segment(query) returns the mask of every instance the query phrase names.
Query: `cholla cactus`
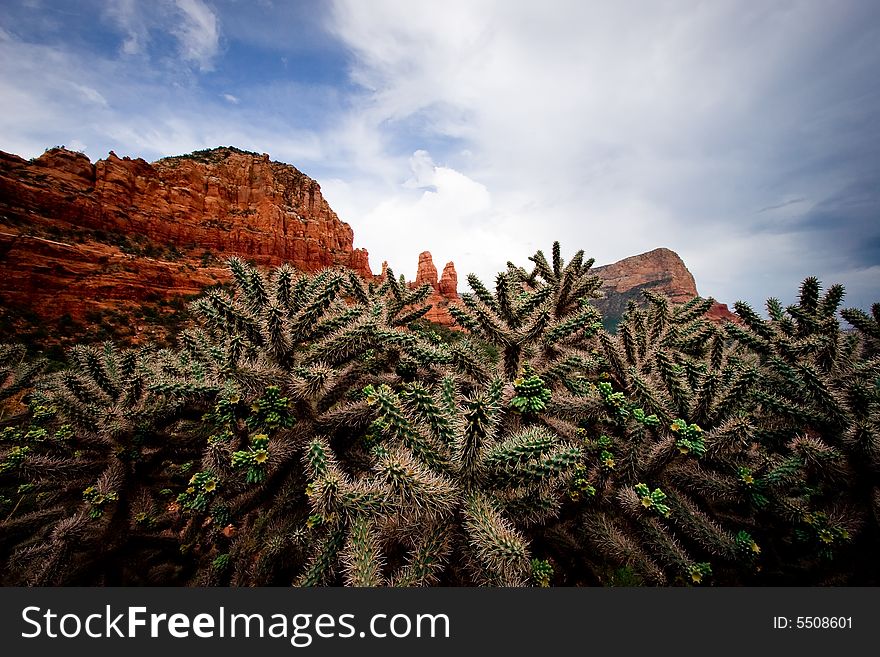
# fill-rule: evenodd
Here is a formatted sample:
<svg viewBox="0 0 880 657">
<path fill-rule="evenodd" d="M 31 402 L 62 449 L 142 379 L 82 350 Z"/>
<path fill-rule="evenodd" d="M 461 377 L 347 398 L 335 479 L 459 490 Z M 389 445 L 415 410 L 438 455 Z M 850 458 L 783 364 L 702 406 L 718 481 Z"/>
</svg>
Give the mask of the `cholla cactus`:
<svg viewBox="0 0 880 657">
<path fill-rule="evenodd" d="M 378 289 L 346 280 L 347 303 L 329 302 L 323 286 L 336 284 L 327 272 L 299 288 L 318 296 L 334 328 L 298 341 L 282 331 L 278 347 L 270 347 L 271 332 L 235 329 L 245 359 L 225 371 L 232 390 L 218 402 L 216 437 L 202 464 L 220 477 L 224 488 L 209 517 L 221 517 L 209 555 L 229 554 L 228 576 L 236 583 L 294 580 L 293 563 L 300 584 L 539 583 L 531 569 L 532 557 L 545 557 L 562 566 L 553 573 L 563 583 L 599 581 L 622 564 L 649 583 L 755 582 L 758 570 L 772 577 L 795 578 L 820 570 L 809 559 L 826 560 L 858 536 L 859 518 L 827 507 L 827 494 L 812 486 L 820 469 L 840 480 L 837 452 L 794 430 L 811 419 L 778 412 L 783 375 L 810 375 L 803 358 L 811 352 L 825 376 L 837 373 L 856 348 L 832 331 L 835 293 L 816 303 L 812 320 L 809 302 L 752 335 L 754 320 L 742 306 L 745 325 L 720 329 L 703 318 L 712 300 L 696 299 L 679 307 L 649 293 L 647 309 L 632 306 L 615 336 L 602 331 L 589 300 L 599 284 L 579 255 L 565 267 L 556 246 L 552 266 L 538 253 L 532 273 L 510 265 L 492 293 L 471 276 L 472 293 L 452 314 L 471 334 L 448 348 L 407 331 L 399 317 L 419 317 L 423 309 L 404 310 L 423 297 L 390 275 Z M 293 427 L 260 428 L 253 402 L 268 390 L 248 382 L 276 385 L 296 423 Z M 844 428 L 817 380 L 806 378 L 789 393 L 808 392 L 824 428 Z M 847 396 L 866 401 L 866 421 L 876 422 L 876 403 L 856 385 Z M 490 343 L 502 354 L 499 364 L 479 357 L 476 339 Z M 256 313 L 263 295 L 254 292 L 251 305 L 227 299 L 243 316 Z M 258 516 L 267 485 L 277 503 Z M 252 472 L 258 453 L 265 456 L 265 472 Z M 269 326 L 253 317 L 235 325 Z M 305 448 L 305 473 L 296 456 Z M 876 369 L 860 369 L 863 383 Z M 236 411 L 221 413 L 225 398 Z M 265 290 L 280 284 L 263 278 Z M 243 272 L 240 285 L 256 277 Z"/>
<path fill-rule="evenodd" d="M 862 346 L 865 358 L 872 358 L 880 354 L 880 303 L 876 303 L 872 305 L 870 316 L 864 312 L 858 309 L 845 309 L 841 310 L 841 314 L 845 320 L 857 329 L 862 334 Z"/>
<path fill-rule="evenodd" d="M 844 310 L 840 313 L 857 327 L 858 333 L 844 333 L 836 316 L 845 291 L 841 285 L 832 285 L 823 296 L 818 279 L 808 277 L 801 286 L 798 303 L 784 309 L 774 298 L 767 301 L 769 321 L 756 317 L 745 304 L 737 304 L 737 312 L 743 316 L 746 326 L 730 329 L 741 358 L 759 364 L 757 382 L 750 394 L 755 435 L 769 455 L 757 483 L 770 492 L 768 510 L 789 523 L 790 533 L 775 548 L 781 560 L 776 569 L 803 577 L 803 571 L 821 573 L 835 581 L 846 573 L 860 554 L 871 551 L 876 540 L 878 515 L 873 508 L 880 461 L 880 447 L 875 439 L 880 428 L 880 397 L 876 384 L 880 370 L 875 354 L 876 327 L 862 311 Z M 796 568 L 786 568 L 785 563 L 797 564 Z"/>
<path fill-rule="evenodd" d="M 204 431 L 209 440 L 200 469 L 216 477 L 218 484 L 202 508 L 184 507 L 187 514 L 198 516 L 185 528 L 184 543 L 199 562 L 198 582 L 216 583 L 220 577 L 237 584 L 289 583 L 303 564 L 308 540 L 329 523 L 310 512 L 304 493 L 308 480 L 301 464 L 302 450 L 314 439 L 346 439 L 345 435 L 368 430 L 370 411 L 360 392 L 365 385 L 382 381 L 399 382 L 416 374 L 430 378 L 450 357 L 448 352 L 406 328 L 427 311 L 428 286 L 412 290 L 390 272 L 380 285 L 366 284 L 354 273 L 331 269 L 309 276 L 284 265 L 266 274 L 235 259 L 229 263 L 236 283 L 232 292 L 211 292 L 192 306 L 200 326 L 185 333 L 182 348 L 221 388 L 212 411 L 205 416 Z M 226 568 L 219 570 L 212 565 L 218 554 L 228 555 Z M 358 524 L 360 538 L 373 530 Z"/>
<path fill-rule="evenodd" d="M 588 357 L 578 349 L 584 338 L 595 333 L 601 327 L 599 312 L 587 302 L 596 295 L 602 281 L 590 272 L 594 259 L 584 260 L 584 254 L 580 250 L 566 266 L 560 255 L 559 243 L 555 243 L 553 249 L 553 265 L 549 264 L 540 250 L 531 259 L 535 266 L 530 273 L 509 263 L 507 271 L 497 275 L 494 292 L 487 289 L 475 275 L 467 276 L 473 292 L 461 296 L 463 306 L 450 306 L 450 313 L 461 326 L 500 348 L 503 355 L 503 374 L 508 379 L 516 378 L 525 359 L 534 366 L 537 374 L 551 380 L 565 379 L 567 373 L 584 364 Z"/>
<path fill-rule="evenodd" d="M 67 370 L 34 379 L 42 364 L 24 359 L 22 348 L 0 347 L 0 401 L 28 402 L 29 412 L 0 418 L 0 556 L 3 583 L 56 584 L 183 583 L 207 585 L 318 584 L 423 586 L 434 584 L 547 585 L 644 583 L 664 585 L 877 583 L 875 556 L 880 527 L 880 386 L 880 308 L 839 312 L 856 330 L 843 330 L 837 318 L 844 288 L 807 279 L 794 306 L 768 300 L 766 320 L 742 302 L 735 305 L 740 321 L 719 327 L 704 317 L 711 300 L 697 298 L 680 306 L 649 292 L 644 307 L 632 303 L 614 335 L 603 330 L 592 301 L 600 283 L 580 251 L 566 264 L 556 243 L 550 261 L 538 251 L 529 270 L 509 263 L 491 290 L 471 275 L 471 290 L 451 312 L 464 332 L 448 343 L 416 323 L 427 311 L 428 286 L 413 289 L 390 271 L 376 284 L 342 269 L 303 274 L 286 265 L 266 272 L 232 259 L 233 289 L 210 291 L 192 305 L 194 323 L 181 334 L 177 350 L 118 350 L 110 345 L 75 347 Z"/>
<path fill-rule="evenodd" d="M 646 581 L 704 583 L 715 580 L 739 583 L 769 578 L 772 582 L 841 581 L 856 554 L 865 554 L 877 529 L 866 530 L 877 462 L 871 438 L 878 418 L 875 394 L 867 392 L 878 373 L 876 362 L 857 365 L 858 342 L 845 338 L 834 316 L 844 291 L 835 285 L 820 299 L 818 280 L 806 279 L 799 304 L 783 310 L 775 299 L 768 302 L 769 321 L 762 319 L 744 304 L 735 305 L 744 324 L 727 324 L 724 334 L 701 317 L 708 304 L 697 299 L 678 308 L 649 293 L 647 310 L 632 306 L 615 335 L 601 334 L 606 381 L 596 385 L 605 416 L 581 422 L 594 465 L 580 477 L 580 488 L 596 489 L 595 495 L 577 497 L 587 508 L 580 534 L 613 564 L 628 564 Z"/>
<path fill-rule="evenodd" d="M 15 415 L 14 410 L 6 408 L 8 401 L 15 396 L 31 387 L 35 379 L 45 367 L 46 363 L 44 359 L 30 359 L 26 357 L 26 349 L 24 345 L 16 344 L 0 344 L 0 421 L 4 425 L 10 424 L 9 415 Z"/>
<path fill-rule="evenodd" d="M 172 438 L 185 403 L 182 399 L 166 401 L 151 392 L 150 381 L 157 379 L 157 369 L 175 369 L 172 360 L 142 351 L 120 351 L 108 344 L 98 347 L 76 346 L 70 353 L 72 367 L 41 382 L 32 394 L 29 422 L 5 438 L 20 444 L 12 450 L 21 456 L 13 467 L 3 468 L 4 486 L 17 486 L 16 507 L 0 525 L 2 549 L 10 555 L 9 580 L 44 585 L 87 581 L 98 562 L 105 577 L 121 577 L 130 581 L 150 581 L 150 566 L 165 567 L 172 545 L 158 534 L 170 521 L 165 501 L 158 492 L 173 484 L 178 465 L 198 455 L 198 446 Z M 143 550 L 137 558 L 137 572 L 131 556 Z"/>
<path fill-rule="evenodd" d="M 552 394 L 551 390 L 545 387 L 544 381 L 538 375 L 532 374 L 527 376 L 524 374 L 513 381 L 515 395 L 510 402 L 511 408 L 525 415 L 536 415 L 545 410 L 547 401 L 551 398 Z"/>
<path fill-rule="evenodd" d="M 370 579 L 373 584 L 386 580 L 399 585 L 425 585 L 439 582 L 520 585 L 530 580 L 531 564 L 527 528 L 556 514 L 561 504 L 568 474 L 581 457 L 581 452 L 545 427 L 534 425 L 513 430 L 506 416 L 515 415 L 504 408 L 501 380 L 494 380 L 478 393 L 466 396 L 457 391 L 454 378 L 448 377 L 431 390 L 419 384 L 403 385 L 399 394 L 386 385 L 365 389 L 367 400 L 375 414 L 379 438 L 373 445 L 371 459 L 366 468 L 331 457 L 326 445 L 316 441 L 309 447 L 309 467 L 313 474 L 309 495 L 314 513 L 324 519 L 329 537 L 340 531 L 349 536 L 350 550 L 367 549 L 367 544 L 356 537 L 354 519 L 372 517 L 377 541 L 409 556 L 395 560 L 382 559 L 387 571 Z M 313 583 L 332 577 L 333 560 L 325 558 L 326 544 L 322 542 L 302 583 Z M 347 553 L 342 563 L 365 562 Z M 341 547 L 341 540 L 329 543 Z"/>
<path fill-rule="evenodd" d="M 477 349 L 466 339 L 456 342 L 446 363 L 448 374 L 438 380 L 367 387 L 364 395 L 374 414 L 363 452 L 336 453 L 326 470 L 316 467 L 310 488 L 312 508 L 326 534 L 300 582 L 310 584 L 338 579 L 334 564 L 359 562 L 330 552 L 362 543 L 344 538 L 352 535 L 352 518 L 374 514 L 376 536 L 395 554 L 409 556 L 383 559 L 384 569 L 379 580 L 401 585 L 422 585 L 439 582 L 509 585 L 535 581 L 531 572 L 530 536 L 558 513 L 583 453 L 572 442 L 576 427 L 567 419 L 583 409 L 571 393 L 579 391 L 595 362 L 586 347 L 600 326 L 598 313 L 588 302 L 600 284 L 579 252 L 566 267 L 556 243 L 552 267 L 540 252 L 533 259 L 535 267 L 531 274 L 512 265 L 499 277 L 492 293 L 474 276 L 468 278 L 474 293 L 463 297 L 463 306 L 450 309 L 455 319 L 473 335 L 500 349 L 501 363 L 476 361 Z M 327 454 L 327 447 L 314 444 L 314 454 Z"/>
</svg>

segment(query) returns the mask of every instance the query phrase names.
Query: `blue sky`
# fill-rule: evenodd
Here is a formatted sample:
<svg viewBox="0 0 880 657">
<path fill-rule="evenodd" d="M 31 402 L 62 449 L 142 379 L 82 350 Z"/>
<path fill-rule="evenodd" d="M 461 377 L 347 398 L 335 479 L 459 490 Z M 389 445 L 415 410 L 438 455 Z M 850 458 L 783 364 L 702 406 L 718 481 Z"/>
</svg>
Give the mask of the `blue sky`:
<svg viewBox="0 0 880 657">
<path fill-rule="evenodd" d="M 336 212 L 355 229 L 355 246 L 368 248 L 374 272 L 387 260 L 395 270 L 413 277 L 419 251 L 431 250 L 439 267 L 453 259 L 461 277 L 471 271 L 490 281 L 509 259 L 519 263 L 559 238 L 565 255 L 582 248 L 602 264 L 662 246 L 677 250 L 695 276 L 700 292 L 728 303 L 741 299 L 760 307 L 769 295 L 791 302 L 802 279 L 809 275 L 848 286 L 846 305 L 866 307 L 880 297 L 880 4 L 872 0 L 742 2 L 682 0 L 647 2 L 386 1 L 290 2 L 263 0 L 12 0 L 0 4 L 0 149 L 30 158 L 59 143 L 85 152 L 94 160 L 114 152 L 150 160 L 221 144 L 268 153 L 316 178 Z"/>
</svg>

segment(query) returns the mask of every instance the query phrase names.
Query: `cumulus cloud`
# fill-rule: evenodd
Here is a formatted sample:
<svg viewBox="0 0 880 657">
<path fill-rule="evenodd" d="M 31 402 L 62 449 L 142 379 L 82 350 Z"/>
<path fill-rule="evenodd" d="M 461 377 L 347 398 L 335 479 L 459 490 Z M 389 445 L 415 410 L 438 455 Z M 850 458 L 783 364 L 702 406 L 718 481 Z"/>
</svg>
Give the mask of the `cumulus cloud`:
<svg viewBox="0 0 880 657">
<path fill-rule="evenodd" d="M 481 244 L 480 274 L 487 276 L 505 265 L 509 240 L 521 249 L 530 241 L 545 249 L 557 238 L 571 249 L 584 248 L 603 263 L 663 245 L 679 251 L 693 272 L 702 292 L 730 302 L 740 297 L 758 304 L 770 282 L 774 294 L 791 297 L 804 275 L 831 275 L 856 254 L 856 241 L 876 245 L 880 234 L 876 217 L 879 183 L 876 163 L 880 132 L 872 118 L 880 108 L 874 70 L 880 58 L 877 5 L 853 1 L 834 8 L 818 3 L 672 2 L 554 3 L 552 12 L 528 2 L 447 2 L 435 11 L 415 11 L 401 2 L 341 0 L 335 3 L 332 28 L 356 56 L 351 77 L 368 92 L 369 102 L 360 113 L 378 135 L 404 131 L 417 124 L 417 135 L 454 170 L 485 187 L 492 205 L 461 227 L 458 245 L 476 245 L 486 224 L 510 240 L 488 239 Z M 364 232 L 407 211 L 410 225 L 422 227 L 435 210 L 430 202 L 410 199 L 403 184 L 394 197 L 349 217 Z M 858 208 L 833 202 L 835 215 L 815 213 L 866 179 L 871 190 Z M 861 265 L 877 264 L 877 248 L 862 248 Z M 851 238 L 828 240 L 828 224 L 838 222 L 833 234 Z M 409 176 L 398 158 L 398 176 Z"/>
<path fill-rule="evenodd" d="M 373 196 L 366 202 L 375 206 L 358 220 L 357 242 L 371 252 L 371 268 L 379 272 L 383 260 L 388 261 L 396 272 L 406 274 L 411 278 L 415 275 L 418 253 L 429 249 L 440 268 L 446 261 L 453 260 L 461 267 L 479 259 L 479 249 L 460 240 L 463 234 L 473 235 L 476 229 L 480 239 L 489 238 L 489 222 L 496 213 L 490 194 L 484 185 L 449 167 L 436 165 L 428 151 L 418 150 L 409 158 L 410 178 Z M 323 184 L 324 194 L 333 207 L 345 216 L 347 210 L 354 210 L 364 199 L 355 198 L 356 193 L 346 181 L 332 179 Z"/>
<path fill-rule="evenodd" d="M 413 176 L 403 183 L 405 187 L 418 189 L 425 188 L 435 188 L 434 181 L 437 175 L 437 168 L 428 152 L 424 150 L 416 150 L 410 159 L 410 167 L 412 170 Z"/>
</svg>

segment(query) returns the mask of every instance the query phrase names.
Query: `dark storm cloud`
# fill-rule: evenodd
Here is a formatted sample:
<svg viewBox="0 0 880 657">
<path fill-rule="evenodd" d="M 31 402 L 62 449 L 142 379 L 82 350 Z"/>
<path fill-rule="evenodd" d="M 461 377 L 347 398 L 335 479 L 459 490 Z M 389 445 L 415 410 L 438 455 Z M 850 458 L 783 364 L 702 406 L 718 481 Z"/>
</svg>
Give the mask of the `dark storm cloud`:
<svg viewBox="0 0 880 657">
<path fill-rule="evenodd" d="M 799 218 L 793 227 L 794 231 L 806 234 L 806 241 L 817 253 L 824 253 L 829 260 L 853 267 L 867 267 L 880 264 L 880 176 L 859 181 L 848 186 L 818 204 Z"/>
</svg>

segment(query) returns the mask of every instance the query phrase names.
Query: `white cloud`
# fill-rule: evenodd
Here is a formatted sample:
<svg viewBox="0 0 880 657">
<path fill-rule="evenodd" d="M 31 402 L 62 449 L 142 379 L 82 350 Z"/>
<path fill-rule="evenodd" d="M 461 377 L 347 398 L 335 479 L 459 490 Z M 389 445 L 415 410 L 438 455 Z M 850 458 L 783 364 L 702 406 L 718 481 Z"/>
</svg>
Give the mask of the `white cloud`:
<svg viewBox="0 0 880 657">
<path fill-rule="evenodd" d="M 177 55 L 180 60 L 194 65 L 203 71 L 211 71 L 220 49 L 220 24 L 216 14 L 203 0 L 164 0 L 160 2 L 140 3 L 135 0 L 109 0 L 104 7 L 104 13 L 122 33 L 121 55 L 147 57 L 151 40 L 151 31 L 166 32 L 177 40 Z"/>
<path fill-rule="evenodd" d="M 402 184 L 394 195 L 379 203 L 358 222 L 358 242 L 372 253 L 371 267 L 378 272 L 382 260 L 388 260 L 396 271 L 414 276 L 418 253 L 429 249 L 440 267 L 448 260 L 456 260 L 459 267 L 469 265 L 475 258 L 464 254 L 471 249 L 460 241 L 463 234 L 472 234 L 475 227 L 485 237 L 486 219 L 494 213 L 490 194 L 484 185 L 449 167 L 436 166 L 427 151 L 416 151 L 410 161 L 412 177 Z"/>
<path fill-rule="evenodd" d="M 859 82 L 872 85 L 871 65 L 880 55 L 876 40 L 847 36 L 865 23 L 866 4 L 849 3 L 843 12 L 814 3 L 740 3 L 736 2 L 618 3 L 555 2 L 550 8 L 529 2 L 451 1 L 434 8 L 393 1 L 340 0 L 334 4 L 332 28 L 356 56 L 351 75 L 367 94 L 350 119 L 380 142 L 369 158 L 392 170 L 396 183 L 376 205 L 373 193 L 358 194 L 357 186 L 375 183 L 369 175 L 349 186 L 347 197 L 357 237 L 379 261 L 411 242 L 416 253 L 436 240 L 462 261 L 466 250 L 480 253 L 472 264 L 487 279 L 517 253 L 549 248 L 555 238 L 569 249 L 583 248 L 601 264 L 660 246 L 677 250 L 692 270 L 702 292 L 726 301 L 763 298 L 766 285 L 784 281 L 791 297 L 803 276 L 821 272 L 823 257 L 792 231 L 813 205 L 850 182 L 853 172 L 841 163 L 851 152 L 878 144 L 878 130 L 867 121 Z M 414 150 L 430 142 L 449 143 L 448 153 L 431 146 L 433 156 L 451 160 L 447 170 L 483 187 L 491 203 L 457 222 L 452 197 L 471 198 L 446 181 L 417 152 L 412 176 L 389 144 L 416 119 L 419 131 L 408 139 Z M 439 186 L 414 200 L 411 187 Z M 452 239 L 431 232 L 434 221 L 439 223 Z"/>
<path fill-rule="evenodd" d="M 234 145 L 250 150 L 270 153 L 273 157 L 294 163 L 323 161 L 327 159 L 322 143 L 314 133 L 263 116 L 259 107 L 232 108 L 219 98 L 216 104 L 206 103 L 197 86 L 171 85 L 153 68 L 146 71 L 144 62 L 82 54 L 59 46 L 29 43 L 13 36 L 0 39 L 0 58 L 5 64 L 0 70 L 0 149 L 26 157 L 35 157 L 52 145 L 79 143 L 92 160 L 106 156 L 109 151 L 152 159 L 220 145 Z"/>
<path fill-rule="evenodd" d="M 524 235 L 525 227 L 519 228 L 520 217 L 507 215 L 504 209 L 495 205 L 488 189 L 481 183 L 452 168 L 435 164 L 427 151 L 416 151 L 409 160 L 409 176 L 395 183 L 384 185 L 381 180 L 373 179 L 373 185 L 365 185 L 363 179 L 345 180 L 334 178 L 321 181 L 323 195 L 343 220 L 352 221 L 355 231 L 355 246 L 369 250 L 371 267 L 374 272 L 380 271 L 382 262 L 387 260 L 396 273 L 406 275 L 410 281 L 416 274 L 418 254 L 426 250 L 431 251 L 436 266 L 441 269 L 447 261 L 454 261 L 461 280 L 468 273 L 474 272 L 491 280 L 495 272 L 486 269 L 486 243 L 510 256 L 524 259 L 535 250 L 523 249 L 516 236 Z"/>
<path fill-rule="evenodd" d="M 120 51 L 126 55 L 137 55 L 144 52 L 149 36 L 147 26 L 139 10 L 135 0 L 111 0 L 103 7 L 107 15 L 124 33 L 124 38 Z"/>
<path fill-rule="evenodd" d="M 410 166 L 414 175 L 404 183 L 405 187 L 418 189 L 421 188 L 433 187 L 437 172 L 436 167 L 429 153 L 424 150 L 416 150 L 410 159 Z"/>
<path fill-rule="evenodd" d="M 223 99 L 232 104 L 236 104 L 236 105 L 240 103 L 240 99 L 236 96 L 228 93 L 225 93 L 221 95 Z"/>
<path fill-rule="evenodd" d="M 106 99 L 102 94 L 92 87 L 72 82 L 69 84 L 77 94 L 83 99 L 89 103 L 102 107 L 107 107 L 108 103 Z"/>
<path fill-rule="evenodd" d="M 218 19 L 214 12 L 201 0 L 174 0 L 178 10 L 179 23 L 171 26 L 171 31 L 178 37 L 181 58 L 197 64 L 201 70 L 211 70 L 213 66 L 213 60 L 218 54 L 220 47 L 220 33 Z"/>
</svg>

